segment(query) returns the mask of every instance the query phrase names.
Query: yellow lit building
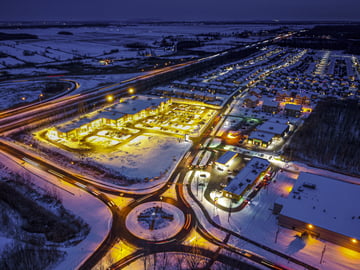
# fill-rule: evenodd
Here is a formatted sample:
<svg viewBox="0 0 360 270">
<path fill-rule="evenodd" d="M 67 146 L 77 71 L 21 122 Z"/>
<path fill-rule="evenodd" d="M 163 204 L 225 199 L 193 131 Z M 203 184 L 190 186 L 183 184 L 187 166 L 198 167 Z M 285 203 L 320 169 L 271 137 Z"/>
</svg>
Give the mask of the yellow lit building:
<svg viewBox="0 0 360 270">
<path fill-rule="evenodd" d="M 146 117 L 160 113 L 166 110 L 172 102 L 170 99 L 157 98 L 146 96 L 140 96 L 138 97 L 125 99 L 121 102 L 97 111 L 88 114 L 72 121 L 50 128 L 47 135 L 51 139 L 63 138 L 69 140 L 77 140 L 100 128 L 111 127 L 119 127 L 127 122 L 139 120 Z"/>
</svg>

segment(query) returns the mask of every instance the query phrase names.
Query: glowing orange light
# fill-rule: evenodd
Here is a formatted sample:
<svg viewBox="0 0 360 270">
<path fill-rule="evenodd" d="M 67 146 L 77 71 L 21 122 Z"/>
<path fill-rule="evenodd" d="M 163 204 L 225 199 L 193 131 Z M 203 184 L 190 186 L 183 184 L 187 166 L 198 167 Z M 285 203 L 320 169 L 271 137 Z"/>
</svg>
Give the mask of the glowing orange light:
<svg viewBox="0 0 360 270">
<path fill-rule="evenodd" d="M 313 226 L 312 224 L 308 224 L 307 226 L 310 230 L 311 228 L 312 230 Z"/>
<path fill-rule="evenodd" d="M 352 243 L 356 244 L 357 243 L 357 239 L 353 238 L 352 240 L 351 238 Z"/>
<path fill-rule="evenodd" d="M 106 95 L 106 99 L 108 102 L 112 102 L 114 99 L 114 97 L 112 95 L 108 95 L 107 97 Z"/>
</svg>

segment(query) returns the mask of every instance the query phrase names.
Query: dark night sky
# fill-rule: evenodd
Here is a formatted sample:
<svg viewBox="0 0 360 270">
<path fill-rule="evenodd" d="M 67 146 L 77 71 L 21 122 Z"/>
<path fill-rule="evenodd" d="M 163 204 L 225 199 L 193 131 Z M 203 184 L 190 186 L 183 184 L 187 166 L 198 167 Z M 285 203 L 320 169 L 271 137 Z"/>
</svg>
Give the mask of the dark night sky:
<svg viewBox="0 0 360 270">
<path fill-rule="evenodd" d="M 360 20 L 360 0 L 180 0 L 69 0 L 2 0 L 0 6 L 0 21 L 41 20 L 74 20 L 78 21 L 85 20 L 135 20 L 139 19 L 160 20 L 269 20 L 277 19 L 282 20 Z"/>
</svg>

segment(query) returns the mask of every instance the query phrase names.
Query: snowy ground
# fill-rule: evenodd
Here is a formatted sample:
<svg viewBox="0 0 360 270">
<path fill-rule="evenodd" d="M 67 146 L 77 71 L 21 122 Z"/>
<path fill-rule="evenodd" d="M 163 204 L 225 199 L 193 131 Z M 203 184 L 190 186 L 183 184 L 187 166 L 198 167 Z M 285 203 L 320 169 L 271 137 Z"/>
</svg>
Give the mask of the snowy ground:
<svg viewBox="0 0 360 270">
<path fill-rule="evenodd" d="M 81 75 L 74 76 L 68 75 L 70 76 L 66 76 L 66 79 L 73 80 L 79 83 L 79 87 L 76 91 L 72 92 L 75 94 L 83 92 L 96 87 L 100 87 L 101 85 L 110 84 L 116 84 L 128 79 L 132 78 L 136 76 L 144 74 L 145 73 L 128 73 L 126 74 L 120 74 L 90 75 L 92 76 L 87 75 L 79 76 Z M 110 90 L 107 88 L 103 90 Z"/>
<path fill-rule="evenodd" d="M 297 174 L 289 172 L 283 172 L 278 174 L 276 181 L 271 183 L 266 189 L 262 189 L 249 205 L 239 212 L 232 212 L 229 218 L 229 213 L 216 208 L 211 204 L 199 195 L 198 200 L 202 199 L 202 203 L 206 208 L 213 220 L 218 224 L 262 244 L 272 248 L 321 269 L 328 270 L 348 269 L 355 270 L 360 268 L 360 258 L 359 253 L 324 241 L 311 238 L 304 240 L 298 237 L 300 233 L 277 226 L 276 216 L 272 214 L 273 203 L 280 197 L 286 197 L 289 193 L 297 178 Z M 254 252 L 267 258 L 272 261 L 279 263 L 292 269 L 304 269 L 300 267 L 248 243 L 232 236 L 229 241 L 229 244 Z M 210 225 L 205 222 L 204 225 L 214 234 L 223 237 L 222 233 L 213 229 Z M 192 191 L 196 196 L 196 184 L 193 180 Z M 320 264 L 321 255 L 325 246 L 326 246 L 322 262 Z M 197 214 L 199 210 L 195 208 Z"/>
<path fill-rule="evenodd" d="M 91 195 L 75 187 L 60 181 L 59 179 L 29 164 L 20 165 L 11 158 L 2 152 L 0 155 L 0 162 L 4 164 L 14 171 L 21 173 L 27 173 L 31 178 L 33 183 L 41 187 L 46 188 L 50 187 L 55 189 L 59 196 L 65 208 L 70 210 L 73 214 L 82 218 L 91 228 L 90 232 L 86 238 L 77 245 L 72 247 L 62 248 L 67 254 L 64 260 L 57 265 L 56 269 L 75 269 L 82 262 L 86 260 L 102 242 L 106 236 L 111 226 L 112 216 L 106 205 Z M 7 242 L 5 241 L 1 241 L 1 246 Z"/>
<path fill-rule="evenodd" d="M 45 82 L 41 86 L 41 82 L 33 81 L 26 81 L 22 82 L 4 82 L 0 84 L 0 110 L 4 110 L 10 107 L 20 103 L 27 102 L 39 101 L 40 94 L 42 94 L 45 87 Z"/>
<path fill-rule="evenodd" d="M 172 170 L 180 159 L 191 146 L 191 143 L 183 141 L 178 138 L 152 134 L 144 134 L 137 137 L 127 144 L 122 146 L 107 154 L 95 153 L 90 155 L 89 159 L 101 164 L 105 167 L 123 175 L 129 178 L 142 179 L 151 179 L 156 177 L 162 179 L 166 179 L 170 174 Z"/>
<path fill-rule="evenodd" d="M 178 233 L 182 228 L 184 224 L 185 220 L 184 214 L 181 210 L 174 206 L 168 203 L 158 201 L 152 202 L 144 203 L 138 206 L 131 211 L 126 218 L 126 226 L 129 231 L 134 235 L 140 238 L 147 240 L 154 240 L 158 241 L 167 239 L 172 237 Z M 146 216 L 149 223 L 154 223 L 154 230 L 149 229 L 145 226 L 139 220 L 139 215 Z M 172 220 L 164 218 L 163 219 L 161 215 L 157 215 L 156 208 L 161 211 L 172 216 Z M 151 210 L 151 214 L 147 216 L 147 210 Z M 158 228 L 155 226 L 158 225 Z"/>
<path fill-rule="evenodd" d="M 188 58 L 187 54 L 179 55 L 175 48 L 176 41 L 164 46 L 163 40 L 179 40 L 185 38 L 201 40 L 204 46 L 196 49 L 199 51 L 218 52 L 236 45 L 259 41 L 268 37 L 268 35 L 253 35 L 247 38 L 242 38 L 234 34 L 249 31 L 255 33 L 264 30 L 278 29 L 280 25 L 254 24 L 211 24 L 193 23 L 151 24 L 139 23 L 103 26 L 83 26 L 66 28 L 65 26 L 48 28 L 2 29 L 6 33 L 24 33 L 37 35 L 39 39 L 15 40 L 4 40 L 0 42 L 0 49 L 2 53 L 0 60 L 0 72 L 5 71 L 10 74 L 25 75 L 53 74 L 66 73 L 67 69 L 60 66 L 56 69 L 51 67 L 55 65 L 68 64 L 79 61 L 90 66 L 101 68 L 101 60 L 108 59 L 115 60 L 109 65 L 123 67 L 134 67 L 142 60 L 150 56 L 161 57 L 174 57 Z M 303 29 L 304 25 L 287 25 L 288 29 Z M 61 31 L 71 32 L 73 35 L 60 35 Z M 212 36 L 217 35 L 216 40 L 210 40 L 206 37 Z M 29 63 L 37 66 L 30 68 L 25 68 Z M 137 43 L 142 46 L 134 48 L 130 46 Z"/>
</svg>

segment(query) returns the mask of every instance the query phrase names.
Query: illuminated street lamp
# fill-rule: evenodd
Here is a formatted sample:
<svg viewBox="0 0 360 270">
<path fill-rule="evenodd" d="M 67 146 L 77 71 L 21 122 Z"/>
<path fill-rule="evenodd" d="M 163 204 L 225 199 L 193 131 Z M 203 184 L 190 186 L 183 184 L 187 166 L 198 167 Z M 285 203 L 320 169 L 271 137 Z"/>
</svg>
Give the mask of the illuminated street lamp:
<svg viewBox="0 0 360 270">
<path fill-rule="evenodd" d="M 162 202 L 163 198 L 164 197 L 160 196 L 160 209 L 162 209 Z"/>
<path fill-rule="evenodd" d="M 26 97 L 21 97 L 21 98 L 24 102 L 26 99 Z"/>
<path fill-rule="evenodd" d="M 41 101 L 44 95 L 43 94 L 42 92 L 39 96 L 39 101 Z"/>
<path fill-rule="evenodd" d="M 107 97 L 106 95 L 106 99 L 108 102 L 112 102 L 114 99 L 114 97 L 112 95 L 108 95 Z"/>
<path fill-rule="evenodd" d="M 352 240 L 351 238 L 351 242 L 354 244 L 356 244 L 358 242 L 357 239 L 353 238 Z"/>
<path fill-rule="evenodd" d="M 129 94 L 134 94 L 135 92 L 134 88 L 129 88 L 128 91 Z"/>
</svg>

